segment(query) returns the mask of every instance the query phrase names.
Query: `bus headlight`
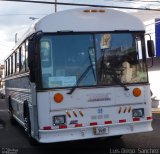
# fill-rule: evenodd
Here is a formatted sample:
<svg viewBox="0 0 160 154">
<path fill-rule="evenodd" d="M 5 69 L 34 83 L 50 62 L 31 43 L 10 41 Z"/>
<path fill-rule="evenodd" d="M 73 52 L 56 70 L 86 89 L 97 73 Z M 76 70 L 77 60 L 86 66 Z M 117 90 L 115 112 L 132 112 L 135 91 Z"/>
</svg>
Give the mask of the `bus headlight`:
<svg viewBox="0 0 160 154">
<path fill-rule="evenodd" d="M 53 124 L 56 125 L 61 125 L 66 123 L 66 119 L 65 115 L 61 115 L 57 116 L 53 116 Z"/>
<path fill-rule="evenodd" d="M 133 109 L 132 112 L 132 116 L 135 117 L 144 117 L 144 108 L 140 108 L 138 109 Z"/>
</svg>

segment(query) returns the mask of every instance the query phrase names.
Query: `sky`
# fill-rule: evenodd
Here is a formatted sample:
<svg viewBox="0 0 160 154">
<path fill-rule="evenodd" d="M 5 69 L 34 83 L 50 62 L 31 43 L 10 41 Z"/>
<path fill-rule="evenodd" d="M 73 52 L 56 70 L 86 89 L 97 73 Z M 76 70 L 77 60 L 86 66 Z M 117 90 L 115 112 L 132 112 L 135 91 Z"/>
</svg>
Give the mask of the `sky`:
<svg viewBox="0 0 160 154">
<path fill-rule="evenodd" d="M 54 5 L 46 4 L 28 3 L 12 2 L 8 2 L 0 1 L 0 64 L 3 64 L 4 60 L 11 52 L 11 51 L 15 44 L 15 35 L 17 32 L 17 38 L 20 39 L 25 32 L 30 26 L 34 21 L 34 20 L 29 19 L 33 17 L 38 19 L 39 19 L 50 13 L 54 13 L 55 10 Z M 140 7 L 154 8 L 158 8 L 160 6 L 160 2 L 155 3 L 145 2 L 127 2 L 123 0 L 120 1 L 114 0 L 67 0 L 56 0 L 59 2 L 68 2 L 94 4 L 116 6 Z M 61 10 L 73 8 L 74 7 L 68 6 L 58 6 L 58 11 L 62 11 Z M 40 0 L 43 1 L 50 1 L 54 2 L 54 0 Z M 127 12 L 133 12 L 131 10 L 127 10 Z"/>
</svg>

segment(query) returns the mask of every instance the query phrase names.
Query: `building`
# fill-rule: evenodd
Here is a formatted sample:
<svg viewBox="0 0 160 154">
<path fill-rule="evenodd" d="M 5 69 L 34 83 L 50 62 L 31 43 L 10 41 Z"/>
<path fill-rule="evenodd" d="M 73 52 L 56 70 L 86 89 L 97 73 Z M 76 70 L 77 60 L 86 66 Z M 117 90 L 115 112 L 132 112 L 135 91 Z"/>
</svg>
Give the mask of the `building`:
<svg viewBox="0 0 160 154">
<path fill-rule="evenodd" d="M 152 39 L 154 41 L 155 49 L 155 56 L 152 60 L 152 58 L 148 58 L 147 60 L 148 66 L 149 75 L 149 79 L 151 90 L 153 95 L 152 96 L 153 104 L 152 102 L 152 107 L 156 107 L 160 108 L 160 78 L 159 80 L 160 74 L 160 20 L 159 18 L 155 18 L 150 20 L 149 20 L 145 22 L 144 23 L 146 27 L 147 40 L 148 39 Z"/>
<path fill-rule="evenodd" d="M 3 79 L 4 77 L 4 65 L 0 64 L 0 87 L 1 89 L 4 85 Z"/>
</svg>

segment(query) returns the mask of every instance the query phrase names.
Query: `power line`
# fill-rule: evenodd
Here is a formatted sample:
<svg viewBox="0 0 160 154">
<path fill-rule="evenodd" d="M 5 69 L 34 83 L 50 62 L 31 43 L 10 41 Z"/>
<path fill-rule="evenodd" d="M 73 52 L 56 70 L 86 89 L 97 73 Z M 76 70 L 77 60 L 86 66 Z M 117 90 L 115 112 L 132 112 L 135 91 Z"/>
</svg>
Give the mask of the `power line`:
<svg viewBox="0 0 160 154">
<path fill-rule="evenodd" d="M 24 16 L 37 15 L 48 15 L 46 14 L 0 14 L 0 16 Z"/>
<path fill-rule="evenodd" d="M 4 1 L 17 2 L 30 3 L 34 3 L 47 4 L 62 5 L 77 6 L 83 6 L 98 7 L 105 7 L 112 8 L 123 9 L 127 9 L 142 10 L 156 11 L 160 11 L 160 9 L 153 9 L 145 7 L 146 8 L 132 7 L 115 6 L 103 5 L 88 4 L 84 4 L 80 3 L 79 4 L 75 3 L 68 3 L 56 2 L 42 1 L 23 0 L 0 0 L 0 1 Z"/>
</svg>

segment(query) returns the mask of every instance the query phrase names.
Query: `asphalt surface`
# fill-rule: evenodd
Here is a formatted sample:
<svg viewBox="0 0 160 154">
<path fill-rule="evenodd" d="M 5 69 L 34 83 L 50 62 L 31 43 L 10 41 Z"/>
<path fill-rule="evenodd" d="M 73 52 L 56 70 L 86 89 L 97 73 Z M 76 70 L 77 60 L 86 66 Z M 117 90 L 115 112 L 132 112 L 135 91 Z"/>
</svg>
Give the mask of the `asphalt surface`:
<svg viewBox="0 0 160 154">
<path fill-rule="evenodd" d="M 94 139 L 78 141 L 66 142 L 50 144 L 40 144 L 36 146 L 31 146 L 28 141 L 27 135 L 25 134 L 24 130 L 21 126 L 17 125 L 15 126 L 10 123 L 9 112 L 8 114 L 7 106 L 4 100 L 1 99 L 0 102 L 0 153 L 5 154 L 35 154 L 35 153 L 39 154 L 46 153 L 44 154 L 52 153 L 57 154 L 62 153 L 66 154 L 71 153 L 77 154 L 76 153 L 86 154 L 84 153 L 101 154 L 108 154 L 106 153 L 115 154 L 120 154 L 118 153 L 129 154 L 135 153 L 142 154 L 149 154 L 160 153 L 160 113 L 157 112 L 153 114 L 153 123 L 152 121 L 153 130 L 152 132 L 132 134 L 130 135 L 125 135 L 120 138 L 121 139 L 113 138 L 108 138 Z"/>
</svg>

